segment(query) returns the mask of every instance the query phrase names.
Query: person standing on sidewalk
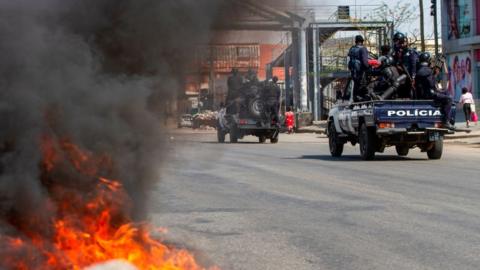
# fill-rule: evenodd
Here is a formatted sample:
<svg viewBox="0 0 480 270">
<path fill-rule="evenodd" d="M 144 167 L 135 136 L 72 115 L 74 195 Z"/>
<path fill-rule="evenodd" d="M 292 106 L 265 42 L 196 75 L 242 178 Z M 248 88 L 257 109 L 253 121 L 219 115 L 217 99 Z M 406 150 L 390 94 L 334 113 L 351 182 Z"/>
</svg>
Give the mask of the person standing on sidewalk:
<svg viewBox="0 0 480 270">
<path fill-rule="evenodd" d="M 467 129 L 470 125 L 470 123 L 472 112 L 472 107 L 474 107 L 474 100 L 472 95 L 465 86 L 463 89 L 462 87 L 462 95 L 461 95 L 459 103 L 463 106 L 463 110 L 465 115 Z"/>
<path fill-rule="evenodd" d="M 292 134 L 294 131 L 294 119 L 295 115 L 292 111 L 291 107 L 288 107 L 286 112 L 285 113 L 285 125 L 287 128 L 287 130 L 288 134 Z"/>
</svg>

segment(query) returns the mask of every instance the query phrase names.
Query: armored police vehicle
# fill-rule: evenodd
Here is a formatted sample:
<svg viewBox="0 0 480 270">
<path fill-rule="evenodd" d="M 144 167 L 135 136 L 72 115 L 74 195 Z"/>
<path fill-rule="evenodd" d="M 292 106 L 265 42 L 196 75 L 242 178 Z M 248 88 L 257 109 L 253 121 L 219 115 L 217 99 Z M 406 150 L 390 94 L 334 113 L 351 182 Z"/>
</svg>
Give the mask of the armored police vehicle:
<svg viewBox="0 0 480 270">
<path fill-rule="evenodd" d="M 262 97 L 262 93 L 268 85 L 266 81 L 261 83 L 249 84 L 244 85 L 239 98 L 232 102 L 227 103 L 227 107 L 219 112 L 218 117 L 217 136 L 218 142 L 223 143 L 227 134 L 229 134 L 231 143 L 236 143 L 245 136 L 252 135 L 258 137 L 259 143 L 264 143 L 269 139 L 271 143 L 277 143 L 279 138 L 278 108 L 274 109 L 277 106 L 270 104 Z M 238 107 L 233 112 L 229 112 L 228 107 Z"/>
<path fill-rule="evenodd" d="M 355 102 L 349 101 L 339 101 L 329 112 L 327 131 L 331 156 L 340 157 L 343 151 L 344 145 L 349 142 L 353 145 L 359 144 L 361 157 L 365 160 L 372 160 L 377 152 L 383 153 L 386 147 L 395 146 L 398 156 L 406 156 L 412 148 L 418 147 L 422 152 L 426 152 L 429 159 L 440 159 L 443 151 L 443 139 L 445 134 L 454 132 L 443 127 L 441 109 L 431 100 L 384 100 L 360 102 Z"/>
</svg>

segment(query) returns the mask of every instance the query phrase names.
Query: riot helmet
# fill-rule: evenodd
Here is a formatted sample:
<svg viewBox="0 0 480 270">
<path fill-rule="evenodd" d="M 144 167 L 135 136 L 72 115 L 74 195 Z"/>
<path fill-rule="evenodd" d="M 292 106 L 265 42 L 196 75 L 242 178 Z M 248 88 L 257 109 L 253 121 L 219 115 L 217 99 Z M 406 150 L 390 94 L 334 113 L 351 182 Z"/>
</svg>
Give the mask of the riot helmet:
<svg viewBox="0 0 480 270">
<path fill-rule="evenodd" d="M 378 58 L 379 62 L 381 63 L 381 67 L 385 67 L 392 66 L 394 62 L 394 59 L 390 56 L 382 56 Z"/>
<path fill-rule="evenodd" d="M 431 54 L 427 52 L 422 52 L 419 56 L 419 62 L 422 63 L 430 63 L 431 59 Z"/>
<path fill-rule="evenodd" d="M 356 35 L 355 38 L 355 43 L 363 43 L 364 41 L 364 39 L 362 35 Z"/>
<path fill-rule="evenodd" d="M 406 35 L 400 32 L 396 32 L 393 37 L 393 40 L 395 44 L 405 44 L 406 42 Z"/>
</svg>

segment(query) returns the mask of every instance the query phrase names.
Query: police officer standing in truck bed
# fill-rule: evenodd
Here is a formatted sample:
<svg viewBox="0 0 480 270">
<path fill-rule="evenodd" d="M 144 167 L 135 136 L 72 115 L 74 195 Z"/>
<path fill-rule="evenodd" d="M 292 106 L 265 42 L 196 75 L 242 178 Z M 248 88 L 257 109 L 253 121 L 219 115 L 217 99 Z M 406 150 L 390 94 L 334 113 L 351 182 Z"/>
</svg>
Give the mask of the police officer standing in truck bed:
<svg viewBox="0 0 480 270">
<path fill-rule="evenodd" d="M 363 46 L 364 38 L 360 35 L 355 36 L 355 46 L 351 47 L 348 54 L 349 58 L 348 67 L 351 73 L 351 77 L 354 83 L 353 95 L 354 101 L 362 101 L 367 95 L 367 91 L 366 87 L 367 85 L 367 81 L 366 74 L 369 68 L 368 57 L 368 50 Z"/>
<path fill-rule="evenodd" d="M 443 93 L 438 91 L 436 86 L 435 79 L 432 68 L 430 66 L 431 59 L 431 55 L 427 52 L 422 52 L 419 57 L 419 62 L 420 62 L 415 81 L 415 87 L 416 95 L 418 99 L 432 99 L 441 106 L 442 118 L 442 122 L 444 127 L 450 129 L 454 129 L 454 126 L 450 122 L 450 115 L 452 103 L 451 97 Z"/>
<path fill-rule="evenodd" d="M 399 97 L 402 98 L 414 98 L 414 91 L 412 91 L 412 86 L 414 86 L 417 73 L 417 68 L 418 58 L 417 53 L 413 48 L 409 48 L 407 38 L 403 33 L 399 32 L 395 33 L 393 38 L 394 44 L 392 56 L 394 58 L 395 64 L 401 68 L 408 78 L 407 83 L 402 86 L 398 91 Z"/>
</svg>

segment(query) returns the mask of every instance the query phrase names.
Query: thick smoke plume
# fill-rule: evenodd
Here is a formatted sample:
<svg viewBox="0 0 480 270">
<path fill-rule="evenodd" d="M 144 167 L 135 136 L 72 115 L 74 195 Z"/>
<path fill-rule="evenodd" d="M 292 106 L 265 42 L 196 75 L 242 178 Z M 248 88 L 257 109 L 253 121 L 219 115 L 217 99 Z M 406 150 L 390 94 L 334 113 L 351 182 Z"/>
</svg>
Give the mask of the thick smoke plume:
<svg viewBox="0 0 480 270">
<path fill-rule="evenodd" d="M 58 139 L 67 138 L 82 148 L 99 155 L 107 152 L 113 160 L 113 168 L 109 176 L 122 181 L 133 200 L 132 213 L 140 218 L 148 187 L 158 179 L 157 169 L 163 157 L 161 116 L 165 105 L 164 101 L 174 96 L 182 86 L 183 73 L 193 57 L 193 49 L 196 45 L 208 42 L 211 37 L 211 26 L 224 2 L 217 0 L 44 0 L 0 0 L 0 228 L 0 234 L 21 234 L 21 226 L 29 226 L 42 233 L 44 228 L 56 213 L 56 206 L 50 192 L 41 181 L 41 137 L 47 135 Z M 79 194 L 89 191 L 93 186 L 72 174 L 55 184 Z"/>
</svg>

